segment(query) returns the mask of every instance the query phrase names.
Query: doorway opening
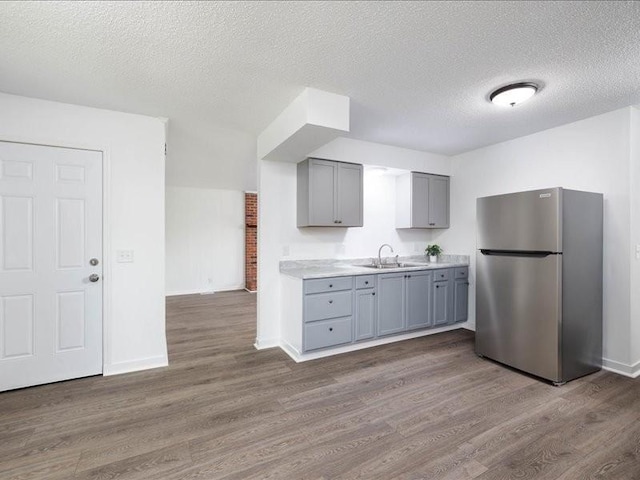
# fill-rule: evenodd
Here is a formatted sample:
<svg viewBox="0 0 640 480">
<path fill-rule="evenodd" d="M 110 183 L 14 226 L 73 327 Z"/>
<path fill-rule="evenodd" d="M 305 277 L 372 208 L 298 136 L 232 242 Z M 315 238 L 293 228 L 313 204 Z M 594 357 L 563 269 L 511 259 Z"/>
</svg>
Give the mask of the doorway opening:
<svg viewBox="0 0 640 480">
<path fill-rule="evenodd" d="M 256 292 L 258 287 L 257 284 L 257 228 L 258 198 L 257 193 L 245 192 L 245 290 L 252 292 Z"/>
</svg>

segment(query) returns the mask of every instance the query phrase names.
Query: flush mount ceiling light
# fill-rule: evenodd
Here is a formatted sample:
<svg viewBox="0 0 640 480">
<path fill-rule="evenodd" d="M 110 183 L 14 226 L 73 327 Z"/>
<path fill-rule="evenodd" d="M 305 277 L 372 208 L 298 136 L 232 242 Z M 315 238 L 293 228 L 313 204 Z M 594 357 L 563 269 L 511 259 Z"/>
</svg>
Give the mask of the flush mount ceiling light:
<svg viewBox="0 0 640 480">
<path fill-rule="evenodd" d="M 376 175 L 383 175 L 387 173 L 388 171 L 388 167 L 374 166 L 367 169 L 372 173 Z"/>
<path fill-rule="evenodd" d="M 493 91 L 490 95 L 490 101 L 496 105 L 512 107 L 524 102 L 532 97 L 538 90 L 538 85 L 530 82 L 521 82 L 504 86 Z"/>
</svg>

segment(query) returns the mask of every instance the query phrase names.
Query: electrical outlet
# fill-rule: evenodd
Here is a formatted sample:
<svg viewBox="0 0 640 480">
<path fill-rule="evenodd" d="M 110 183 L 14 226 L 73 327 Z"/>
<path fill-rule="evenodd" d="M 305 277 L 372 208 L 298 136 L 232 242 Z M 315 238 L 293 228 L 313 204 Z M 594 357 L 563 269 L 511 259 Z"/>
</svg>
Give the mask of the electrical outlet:
<svg viewBox="0 0 640 480">
<path fill-rule="evenodd" d="M 116 253 L 116 261 L 119 263 L 133 263 L 134 261 L 134 254 L 133 250 L 118 250 Z"/>
<path fill-rule="evenodd" d="M 640 260 L 640 244 L 637 244 L 636 247 L 636 251 L 635 255 L 637 260 Z"/>
<path fill-rule="evenodd" d="M 282 248 L 282 255 L 285 256 L 285 257 L 290 255 L 290 247 L 288 245 L 284 245 Z"/>
</svg>

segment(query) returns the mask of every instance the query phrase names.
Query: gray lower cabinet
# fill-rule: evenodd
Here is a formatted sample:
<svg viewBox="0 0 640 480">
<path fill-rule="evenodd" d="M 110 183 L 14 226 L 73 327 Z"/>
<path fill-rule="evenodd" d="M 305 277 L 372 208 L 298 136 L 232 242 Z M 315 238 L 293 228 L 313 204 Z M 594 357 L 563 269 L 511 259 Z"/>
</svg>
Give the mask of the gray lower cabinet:
<svg viewBox="0 0 640 480">
<path fill-rule="evenodd" d="M 377 303 L 378 316 L 377 320 L 377 334 L 380 336 L 392 334 L 401 332 L 405 330 L 404 316 L 405 314 L 405 272 L 398 273 L 380 274 L 379 273 L 377 283 L 378 298 Z"/>
<path fill-rule="evenodd" d="M 352 317 L 342 318 L 313 322 L 305 324 L 305 350 L 311 350 L 348 343 L 352 342 Z"/>
<path fill-rule="evenodd" d="M 308 295 L 305 302 L 305 319 L 307 322 L 332 318 L 351 316 L 352 312 L 352 307 L 353 295 L 350 290 L 337 292 L 320 293 L 313 295 Z"/>
<path fill-rule="evenodd" d="M 368 289 L 356 290 L 355 294 L 356 304 L 355 327 L 355 339 L 356 341 L 374 338 L 376 334 L 375 330 L 376 322 L 376 293 L 374 288 L 366 288 Z"/>
<path fill-rule="evenodd" d="M 303 351 L 309 351 L 353 342 L 353 277 L 337 277 L 309 280 L 305 281 L 303 287 L 304 296 L 303 305 Z"/>
<path fill-rule="evenodd" d="M 432 276 L 432 271 L 425 271 L 423 272 L 413 272 L 406 275 L 406 297 L 405 301 L 406 329 L 409 330 L 431 326 L 430 304 Z"/>
<path fill-rule="evenodd" d="M 311 351 L 424 328 L 443 326 L 468 320 L 468 267 L 403 272 L 384 273 L 351 277 L 340 277 L 305 280 L 303 286 L 303 325 L 302 351 Z"/>
<path fill-rule="evenodd" d="M 363 223 L 363 165 L 319 159 L 310 158 L 298 164 L 297 169 L 297 227 L 322 226 L 347 227 L 361 227 Z"/>
<path fill-rule="evenodd" d="M 468 295 L 469 291 L 468 268 L 466 267 L 459 267 L 454 269 L 454 300 L 453 304 L 454 306 L 453 321 L 456 323 L 467 321 L 468 317 Z"/>
<path fill-rule="evenodd" d="M 432 317 L 434 326 L 442 326 L 453 323 L 453 311 L 454 291 L 453 282 L 455 275 L 455 269 L 438 269 L 433 272 L 434 277 L 431 289 L 432 297 Z"/>
<path fill-rule="evenodd" d="M 452 322 L 452 306 L 450 300 L 453 296 L 453 292 L 450 280 L 432 282 L 432 287 L 433 309 L 432 307 L 433 323 L 434 326 L 442 326 Z"/>
</svg>

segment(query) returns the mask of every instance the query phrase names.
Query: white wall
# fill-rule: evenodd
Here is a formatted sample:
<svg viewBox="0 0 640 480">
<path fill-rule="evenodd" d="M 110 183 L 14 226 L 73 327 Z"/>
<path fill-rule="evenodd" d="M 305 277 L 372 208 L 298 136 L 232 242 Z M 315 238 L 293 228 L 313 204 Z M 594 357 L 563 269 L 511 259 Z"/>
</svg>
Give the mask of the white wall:
<svg viewBox="0 0 640 480">
<path fill-rule="evenodd" d="M 105 335 L 104 370 L 106 374 L 156 367 L 168 364 L 165 333 L 164 264 L 165 251 L 164 234 L 164 162 L 165 122 L 161 119 L 83 107 L 4 94 L 0 94 L 0 140 L 6 140 L 103 150 L 105 159 L 106 201 L 104 205 L 108 228 L 104 248 Z M 134 263 L 115 263 L 116 250 L 134 250 Z"/>
<path fill-rule="evenodd" d="M 475 272 L 475 230 L 476 198 L 484 196 L 531 189 L 560 186 L 572 189 L 600 192 L 604 194 L 604 356 L 609 362 L 609 366 L 628 365 L 630 361 L 629 319 L 630 315 L 630 265 L 628 253 L 630 249 L 630 107 L 581 121 L 452 157 L 451 202 L 451 229 L 436 233 L 435 240 L 457 253 L 471 255 L 472 263 L 471 273 Z M 470 288 L 470 324 L 475 323 L 475 290 Z"/>
<path fill-rule="evenodd" d="M 640 111 L 639 107 L 630 108 L 631 122 L 631 146 L 630 163 L 631 169 L 629 179 L 631 197 L 630 202 L 630 226 L 631 230 L 630 249 L 630 313 L 632 349 L 630 363 L 637 370 L 640 366 L 640 252 L 636 250 L 640 248 Z"/>
<path fill-rule="evenodd" d="M 172 187 L 166 187 L 166 287 L 167 295 L 187 294 L 239 289 L 244 288 L 244 191 Z"/>
<path fill-rule="evenodd" d="M 193 187 L 209 189 L 230 189 L 240 191 L 248 190 L 255 191 L 257 187 L 256 144 L 256 135 L 231 128 L 224 128 L 203 117 L 191 120 L 183 119 L 179 122 L 170 124 L 168 131 L 167 148 L 166 184 L 172 186 Z"/>
<path fill-rule="evenodd" d="M 429 230 L 395 230 L 395 177 L 390 175 L 380 175 L 365 168 L 364 181 L 364 228 L 296 228 L 296 164 L 260 160 L 259 165 L 259 187 L 258 294 L 258 346 L 264 347 L 276 344 L 280 336 L 280 318 L 281 314 L 279 261 L 291 259 L 375 257 L 382 243 L 391 243 L 396 254 L 422 253 L 432 235 Z M 371 165 L 376 165 L 449 175 L 450 171 L 447 159 L 443 156 L 360 141 L 340 138 L 313 152 L 310 156 Z"/>
</svg>

